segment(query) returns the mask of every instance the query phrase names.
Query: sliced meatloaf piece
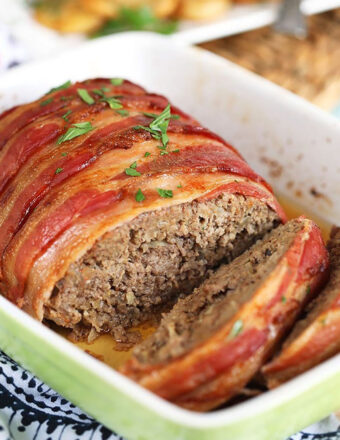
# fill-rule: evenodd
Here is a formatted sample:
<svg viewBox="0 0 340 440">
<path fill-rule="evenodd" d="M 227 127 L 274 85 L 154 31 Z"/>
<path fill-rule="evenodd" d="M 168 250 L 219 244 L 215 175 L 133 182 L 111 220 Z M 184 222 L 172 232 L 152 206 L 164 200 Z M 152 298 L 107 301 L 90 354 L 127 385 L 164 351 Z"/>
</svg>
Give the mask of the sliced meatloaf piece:
<svg viewBox="0 0 340 440">
<path fill-rule="evenodd" d="M 136 326 L 144 321 L 152 320 L 164 310 L 169 310 L 180 294 L 184 296 L 198 286 L 206 276 L 206 271 L 224 261 L 230 261 L 252 245 L 254 241 L 272 229 L 277 223 L 277 215 L 256 199 L 235 195 L 223 194 L 216 198 L 203 202 L 192 202 L 140 215 L 134 220 L 105 235 L 80 259 L 71 265 L 63 279 L 57 282 L 49 301 L 45 305 L 45 318 L 52 320 L 60 325 L 72 328 L 81 335 L 85 328 L 93 329 L 97 332 L 111 332 L 118 340 L 127 339 L 126 329 Z"/>
<path fill-rule="evenodd" d="M 254 172 L 234 148 L 174 106 L 164 97 L 147 92 L 142 88 L 126 80 L 98 78 L 72 84 L 68 82 L 53 89 L 36 101 L 8 110 L 0 116 L 0 289 L 5 296 L 39 320 L 48 319 L 81 334 L 88 331 L 92 334 L 109 332 L 122 341 L 128 328 L 171 306 L 179 295 L 186 295 L 202 281 L 205 271 L 237 256 L 255 240 L 286 219 L 267 183 Z"/>
<path fill-rule="evenodd" d="M 223 403 L 241 390 L 259 369 L 273 349 L 293 323 L 302 307 L 324 280 L 328 262 L 328 258 L 319 229 L 311 220 L 299 218 L 277 228 L 228 265 L 223 265 L 207 279 L 190 295 L 178 301 L 170 313 L 164 316 L 160 325 L 154 334 L 134 349 L 133 358 L 128 361 L 121 371 L 127 375 L 164 398 L 187 408 L 201 411 L 211 409 Z"/>
<path fill-rule="evenodd" d="M 268 364 L 264 366 L 263 371 L 269 387 L 273 388 L 318 364 L 339 352 L 340 352 L 340 228 L 334 228 L 332 232 L 328 247 L 330 254 L 330 279 L 325 288 L 317 298 L 311 303 L 306 317 L 298 322 L 278 355 Z"/>
</svg>

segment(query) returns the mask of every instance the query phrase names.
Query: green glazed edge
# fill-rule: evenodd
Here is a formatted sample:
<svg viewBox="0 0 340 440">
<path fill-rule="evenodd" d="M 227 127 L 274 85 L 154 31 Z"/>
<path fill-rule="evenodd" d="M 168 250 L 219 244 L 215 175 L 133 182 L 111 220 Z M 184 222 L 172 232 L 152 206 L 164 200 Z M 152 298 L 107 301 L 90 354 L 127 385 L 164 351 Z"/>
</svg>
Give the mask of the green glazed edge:
<svg viewBox="0 0 340 440">
<path fill-rule="evenodd" d="M 223 425 L 200 429 L 168 419 L 149 408 L 107 382 L 96 373 L 55 347 L 42 335 L 35 334 L 27 326 L 11 316 L 0 308 L 0 348 L 21 365 L 33 373 L 66 398 L 109 428 L 130 440 L 282 440 L 312 423 L 321 419 L 340 407 L 340 371 L 329 377 L 325 377 L 322 382 L 291 400 L 269 408 L 257 416 L 249 414 L 247 418 Z"/>
</svg>

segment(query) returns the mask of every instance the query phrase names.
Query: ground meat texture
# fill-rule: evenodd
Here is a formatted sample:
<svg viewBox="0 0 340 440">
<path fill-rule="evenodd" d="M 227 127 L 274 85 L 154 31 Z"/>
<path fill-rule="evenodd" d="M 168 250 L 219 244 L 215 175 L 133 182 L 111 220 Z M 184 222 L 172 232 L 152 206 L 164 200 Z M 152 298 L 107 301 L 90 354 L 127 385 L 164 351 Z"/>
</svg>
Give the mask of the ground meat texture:
<svg viewBox="0 0 340 440">
<path fill-rule="evenodd" d="M 134 349 L 134 355 L 140 363 L 153 365 L 164 364 L 191 351 L 196 346 L 206 341 L 235 315 L 243 304 L 249 301 L 252 296 L 261 284 L 269 275 L 290 246 L 297 233 L 303 226 L 302 222 L 292 221 L 283 226 L 280 226 L 244 253 L 229 264 L 221 266 L 216 272 L 212 272 L 200 287 L 196 288 L 192 294 L 183 299 L 179 300 L 170 313 L 166 314 L 163 318 L 160 325 L 155 333 L 145 341 Z"/>
<path fill-rule="evenodd" d="M 53 321 L 59 325 L 73 329 L 75 334 L 83 335 L 92 329 L 91 335 L 98 333 L 111 333 L 117 340 L 126 341 L 127 337 L 126 330 L 151 319 L 164 310 L 169 310 L 179 296 L 185 296 L 201 283 L 209 269 L 214 268 L 223 261 L 229 261 L 239 255 L 255 241 L 279 224 L 279 217 L 266 204 L 255 198 L 238 195 L 223 194 L 215 199 L 202 202 L 195 201 L 143 214 L 127 224 L 120 226 L 97 241 L 94 247 L 76 262 L 72 264 L 64 277 L 56 285 L 49 301 L 45 306 L 45 318 Z"/>
</svg>

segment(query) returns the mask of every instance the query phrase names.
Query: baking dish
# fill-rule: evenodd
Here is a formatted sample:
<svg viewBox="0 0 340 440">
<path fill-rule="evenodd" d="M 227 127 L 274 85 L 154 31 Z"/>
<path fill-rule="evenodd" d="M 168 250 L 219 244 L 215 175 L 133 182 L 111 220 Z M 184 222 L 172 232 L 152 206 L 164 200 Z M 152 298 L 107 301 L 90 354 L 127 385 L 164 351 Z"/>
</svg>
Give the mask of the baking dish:
<svg viewBox="0 0 340 440">
<path fill-rule="evenodd" d="M 126 77 L 156 92 L 161 93 L 232 143 L 246 157 L 253 167 L 272 183 L 277 191 L 316 216 L 333 223 L 340 223 L 339 158 L 340 127 L 337 119 L 324 113 L 305 101 L 262 79 L 228 62 L 201 50 L 176 44 L 167 38 L 148 34 L 123 34 L 84 44 L 77 49 L 45 61 L 18 68 L 0 77 L 0 105 L 1 109 L 36 98 L 52 87 L 69 79 L 73 80 L 99 76 Z M 31 318 L 4 299 L 0 297 L 0 348 L 59 392 L 110 428 L 131 439 L 236 439 L 269 440 L 282 439 L 340 407 L 340 356 L 335 357 L 283 386 L 239 405 L 207 414 L 198 414 L 181 409 L 158 398 L 87 354 Z"/>
</svg>

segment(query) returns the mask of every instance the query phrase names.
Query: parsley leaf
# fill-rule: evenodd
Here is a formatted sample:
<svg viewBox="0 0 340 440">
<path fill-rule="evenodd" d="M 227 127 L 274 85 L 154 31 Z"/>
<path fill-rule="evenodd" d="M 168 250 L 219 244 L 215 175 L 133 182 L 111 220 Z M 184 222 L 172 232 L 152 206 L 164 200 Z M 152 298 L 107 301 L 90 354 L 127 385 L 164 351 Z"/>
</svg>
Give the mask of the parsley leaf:
<svg viewBox="0 0 340 440">
<path fill-rule="evenodd" d="M 143 115 L 147 117 L 153 118 L 157 118 L 159 115 L 154 113 L 144 112 L 142 112 Z M 170 119 L 177 120 L 181 117 L 178 115 L 170 115 Z"/>
<path fill-rule="evenodd" d="M 173 196 L 173 192 L 172 190 L 162 189 L 161 188 L 157 188 L 157 191 L 159 195 L 163 198 L 172 198 Z"/>
<path fill-rule="evenodd" d="M 140 188 L 139 188 L 135 196 L 135 200 L 138 202 L 141 202 L 145 200 L 145 197 L 143 193 Z"/>
<path fill-rule="evenodd" d="M 137 168 L 137 162 L 136 161 L 134 162 L 130 165 L 130 168 L 134 168 L 133 169 Z"/>
<path fill-rule="evenodd" d="M 234 338 L 242 332 L 243 328 L 243 321 L 241 320 L 237 320 L 234 324 L 229 335 L 230 338 Z"/>
<path fill-rule="evenodd" d="M 141 173 L 136 170 L 137 169 L 131 168 L 126 168 L 125 171 L 126 174 L 133 177 L 137 177 L 141 176 Z"/>
<path fill-rule="evenodd" d="M 176 188 L 182 188 L 182 185 L 180 184 L 176 186 L 178 187 Z"/>
<path fill-rule="evenodd" d="M 67 152 L 63 152 L 62 151 L 61 156 L 65 157 L 69 154 Z"/>
<path fill-rule="evenodd" d="M 63 168 L 60 168 L 58 167 L 55 172 L 56 175 L 62 172 L 63 170 Z"/>
<path fill-rule="evenodd" d="M 104 91 L 101 89 L 94 89 L 93 88 L 92 93 L 99 95 L 101 97 L 105 97 Z"/>
<path fill-rule="evenodd" d="M 282 303 L 286 303 L 287 302 L 287 298 L 284 296 L 282 296 L 281 299 Z"/>
<path fill-rule="evenodd" d="M 53 103 L 53 98 L 50 98 L 45 100 L 41 102 L 40 101 L 40 106 L 42 106 L 42 107 L 47 105 L 51 103 L 52 101 Z"/>
<path fill-rule="evenodd" d="M 90 122 L 82 122 L 84 123 L 79 123 L 75 124 L 67 130 L 67 132 L 62 135 L 58 138 L 57 143 L 58 145 L 66 141 L 68 141 L 72 139 L 87 133 L 93 130 L 94 128 Z"/>
<path fill-rule="evenodd" d="M 111 84 L 115 86 L 119 86 L 123 84 L 124 80 L 121 78 L 111 78 L 110 80 Z"/>
<path fill-rule="evenodd" d="M 73 98 L 73 96 L 71 95 L 69 96 L 61 96 L 60 99 L 61 101 L 65 101 L 72 100 Z"/>
<path fill-rule="evenodd" d="M 62 118 L 67 122 L 69 122 L 68 116 L 73 112 L 70 110 L 68 110 L 63 116 L 62 114 Z"/>
<path fill-rule="evenodd" d="M 151 153 L 150 152 L 146 152 L 144 155 L 144 157 L 147 157 L 151 155 Z"/>
<path fill-rule="evenodd" d="M 61 85 L 54 88 L 53 88 L 48 92 L 46 93 L 48 94 L 58 91 L 65 89 L 66 89 L 71 86 L 71 81 L 67 81 Z"/>
<path fill-rule="evenodd" d="M 100 100 L 101 101 L 106 102 L 109 104 L 110 108 L 115 110 L 120 109 L 124 108 L 123 107 L 122 103 L 117 98 L 113 97 L 105 97 Z"/>
<path fill-rule="evenodd" d="M 77 92 L 80 97 L 83 101 L 89 105 L 91 105 L 95 103 L 95 100 L 91 97 L 86 89 L 77 89 Z"/>
<path fill-rule="evenodd" d="M 122 110 L 116 110 L 116 114 L 117 113 L 122 116 L 128 116 L 129 114 L 130 113 L 126 110 L 124 109 Z"/>
<path fill-rule="evenodd" d="M 142 129 L 151 133 L 153 138 L 162 141 L 162 148 L 166 149 L 169 139 L 167 133 L 169 122 L 171 118 L 171 108 L 169 103 L 160 115 L 154 115 L 157 116 L 150 124 L 149 127 L 141 126 L 141 125 L 133 127 L 135 130 Z"/>
</svg>

